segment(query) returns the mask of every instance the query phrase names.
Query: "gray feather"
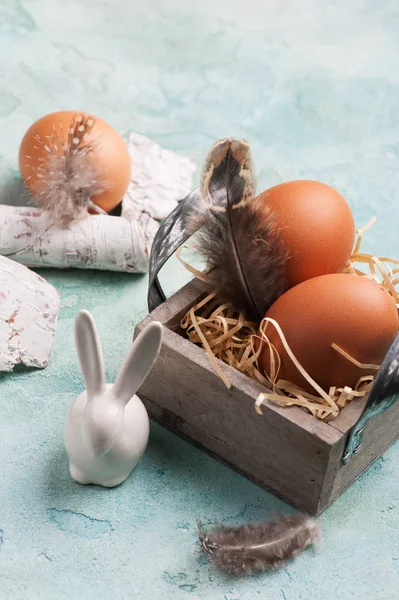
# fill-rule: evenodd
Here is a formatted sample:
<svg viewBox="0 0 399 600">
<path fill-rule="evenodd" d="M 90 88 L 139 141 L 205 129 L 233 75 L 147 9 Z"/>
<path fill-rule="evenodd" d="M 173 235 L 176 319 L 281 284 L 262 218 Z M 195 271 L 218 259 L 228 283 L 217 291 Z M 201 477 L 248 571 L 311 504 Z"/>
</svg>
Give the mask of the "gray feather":
<svg viewBox="0 0 399 600">
<path fill-rule="evenodd" d="M 284 516 L 277 520 L 272 522 L 245 525 L 240 527 L 217 527 L 208 533 L 200 524 L 199 537 L 202 549 L 212 562 L 221 570 L 230 574 L 241 575 L 248 575 L 254 572 L 261 572 L 280 568 L 289 560 L 313 544 L 320 534 L 319 528 L 314 519 L 300 514 Z"/>
<path fill-rule="evenodd" d="M 205 162 L 202 174 L 200 190 L 204 203 L 204 209 L 192 219 L 188 229 L 190 234 L 200 229 L 196 239 L 196 247 L 207 263 L 207 273 L 205 278 L 210 288 L 216 291 L 218 299 L 222 302 L 229 302 L 236 310 L 243 311 L 248 318 L 260 321 L 271 305 L 286 289 L 285 268 L 288 255 L 282 243 L 272 214 L 263 200 L 254 197 L 256 186 L 249 146 L 246 142 L 232 138 L 218 142 L 211 149 Z"/>
</svg>

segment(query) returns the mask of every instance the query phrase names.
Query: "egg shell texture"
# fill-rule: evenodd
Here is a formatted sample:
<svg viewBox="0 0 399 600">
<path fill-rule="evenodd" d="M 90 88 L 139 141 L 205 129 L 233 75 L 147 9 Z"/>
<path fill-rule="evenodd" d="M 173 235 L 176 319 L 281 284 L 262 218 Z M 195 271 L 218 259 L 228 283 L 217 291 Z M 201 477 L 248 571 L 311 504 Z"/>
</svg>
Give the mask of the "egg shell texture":
<svg viewBox="0 0 399 600">
<path fill-rule="evenodd" d="M 281 184 L 273 187 L 263 193 L 261 197 L 274 215 L 276 225 L 280 230 L 281 238 L 289 253 L 286 272 L 288 288 L 310 278 L 326 274 L 343 272 L 348 262 L 354 245 L 356 229 L 353 215 L 346 200 L 333 188 L 321 182 L 306 180 L 300 180 Z"/>
<path fill-rule="evenodd" d="M 371 369 L 361 369 L 351 363 L 331 347 L 334 342 L 362 364 L 381 364 L 398 331 L 398 312 L 395 304 L 388 292 L 375 282 L 367 278 L 349 274 L 330 274 L 308 280 L 287 291 L 274 303 L 265 316 L 276 320 L 280 326 L 293 353 L 311 377 L 327 392 L 331 386 L 347 386 L 354 387 L 361 376 L 376 373 Z M 270 323 L 267 328 L 267 335 L 278 351 L 282 360 L 279 378 L 295 384 L 307 391 L 315 393 L 314 389 L 302 376 L 286 352 L 274 326 Z M 269 372 L 269 350 L 265 346 L 259 361 L 260 367 Z"/>
<path fill-rule="evenodd" d="M 93 202 L 108 212 L 121 201 L 127 189 L 131 174 L 131 161 L 126 144 L 119 134 L 109 125 L 98 117 L 94 117 L 95 123 L 87 141 L 88 145 L 95 144 L 95 149 L 92 154 L 104 185 L 105 191 L 91 198 Z M 43 116 L 29 128 L 21 142 L 19 154 L 19 165 L 22 177 L 26 185 L 34 196 L 40 188 L 40 180 L 37 176 L 37 172 L 31 167 L 43 166 L 48 160 L 49 156 L 44 144 L 38 143 L 34 136 L 38 136 L 45 143 L 47 138 L 54 135 L 54 126 L 61 142 L 66 144 L 68 137 L 68 130 L 74 115 L 85 114 L 80 111 L 60 111 Z"/>
</svg>

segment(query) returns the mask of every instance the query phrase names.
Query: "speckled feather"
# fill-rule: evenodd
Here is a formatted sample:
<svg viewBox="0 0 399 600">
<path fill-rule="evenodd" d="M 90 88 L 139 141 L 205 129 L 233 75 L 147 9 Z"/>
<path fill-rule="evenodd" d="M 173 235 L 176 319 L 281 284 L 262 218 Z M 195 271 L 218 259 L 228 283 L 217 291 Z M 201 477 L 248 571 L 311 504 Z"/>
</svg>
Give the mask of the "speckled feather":
<svg viewBox="0 0 399 600">
<path fill-rule="evenodd" d="M 211 148 L 203 168 L 200 189 L 204 205 L 203 210 L 192 218 L 188 228 L 190 234 L 200 229 L 197 235 L 196 247 L 207 263 L 207 273 L 205 278 L 211 289 L 215 290 L 221 302 L 230 302 L 236 310 L 243 311 L 248 318 L 260 321 L 270 306 L 286 290 L 285 275 L 285 268 L 287 253 L 280 239 L 273 215 L 263 201 L 255 197 L 256 185 L 249 145 L 244 141 L 233 138 L 219 141 Z"/>
<path fill-rule="evenodd" d="M 202 549 L 212 562 L 221 570 L 233 575 L 248 575 L 254 572 L 261 572 L 280 568 L 289 560 L 314 543 L 320 534 L 319 528 L 314 519 L 301 514 L 284 516 L 275 521 L 266 523 L 250 524 L 239 527 L 218 527 L 208 533 L 200 524 L 199 537 Z"/>
<path fill-rule="evenodd" d="M 35 141 L 44 145 L 49 155 L 46 159 L 41 160 L 40 166 L 36 168 L 39 178 L 37 194 L 41 206 L 49 211 L 55 225 L 66 228 L 72 221 L 86 216 L 88 206 L 92 204 L 90 198 L 94 195 L 100 194 L 106 189 L 96 166 L 90 155 L 96 146 L 92 142 L 88 143 L 87 141 L 95 122 L 94 117 L 77 113 L 72 120 L 65 141 L 55 127 L 53 135 L 49 139 L 43 140 L 39 138 Z"/>
</svg>

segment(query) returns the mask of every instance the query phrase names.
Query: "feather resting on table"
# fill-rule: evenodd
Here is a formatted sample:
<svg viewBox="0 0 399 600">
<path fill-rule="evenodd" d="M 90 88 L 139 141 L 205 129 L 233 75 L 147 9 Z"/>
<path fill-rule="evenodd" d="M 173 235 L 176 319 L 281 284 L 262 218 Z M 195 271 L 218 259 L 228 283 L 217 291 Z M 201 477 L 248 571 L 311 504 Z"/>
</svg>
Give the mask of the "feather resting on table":
<svg viewBox="0 0 399 600">
<path fill-rule="evenodd" d="M 203 551 L 218 568 L 230 574 L 239 575 L 248 575 L 254 572 L 261 572 L 280 568 L 289 560 L 314 543 L 320 534 L 319 528 L 314 519 L 300 514 L 284 516 L 273 522 L 246 525 L 239 527 L 218 527 L 208 532 L 200 525 L 199 538 Z"/>
<path fill-rule="evenodd" d="M 235 309 L 244 312 L 248 318 L 260 321 L 270 306 L 286 290 L 285 277 L 286 251 L 280 239 L 278 230 L 275 226 L 273 216 L 264 201 L 255 197 L 256 185 L 249 145 L 244 141 L 233 138 L 219 141 L 211 149 L 205 162 L 201 178 L 200 190 L 203 201 L 203 209 L 189 222 L 188 231 L 191 235 L 199 229 L 196 247 L 206 262 L 207 269 L 204 279 L 216 292 L 220 302 L 230 302 Z"/>
</svg>

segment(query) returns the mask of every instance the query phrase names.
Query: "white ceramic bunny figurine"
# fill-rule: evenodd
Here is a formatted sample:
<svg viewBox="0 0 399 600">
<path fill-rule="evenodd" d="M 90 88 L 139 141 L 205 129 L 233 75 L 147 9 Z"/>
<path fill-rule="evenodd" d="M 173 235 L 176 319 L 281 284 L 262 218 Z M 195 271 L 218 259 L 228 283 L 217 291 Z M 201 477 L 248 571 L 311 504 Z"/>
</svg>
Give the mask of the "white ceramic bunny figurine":
<svg viewBox="0 0 399 600">
<path fill-rule="evenodd" d="M 135 394 L 151 370 L 159 354 L 162 341 L 162 325 L 157 322 L 150 323 L 135 340 L 124 362 L 114 385 L 105 383 L 103 356 L 95 323 L 90 313 L 86 311 L 79 311 L 75 321 L 75 337 L 78 354 L 87 390 L 80 394 L 71 406 L 67 418 L 64 439 L 70 465 L 70 473 L 73 479 L 82 484 L 95 484 L 111 488 L 121 483 L 127 478 L 142 456 L 147 446 L 149 435 L 149 420 L 146 409 L 141 401 Z"/>
</svg>

